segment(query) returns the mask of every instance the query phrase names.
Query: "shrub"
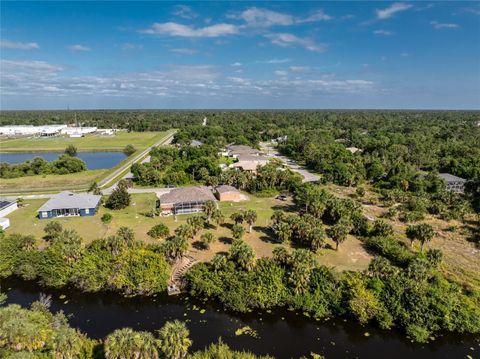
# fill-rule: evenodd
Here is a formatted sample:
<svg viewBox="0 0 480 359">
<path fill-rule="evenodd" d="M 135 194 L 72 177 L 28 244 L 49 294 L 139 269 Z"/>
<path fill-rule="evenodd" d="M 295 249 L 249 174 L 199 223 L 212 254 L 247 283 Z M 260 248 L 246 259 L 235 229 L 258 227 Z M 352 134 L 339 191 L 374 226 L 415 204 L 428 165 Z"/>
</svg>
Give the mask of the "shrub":
<svg viewBox="0 0 480 359">
<path fill-rule="evenodd" d="M 161 223 L 159 223 L 151 228 L 147 233 L 150 237 L 157 239 L 162 238 L 166 238 L 169 234 L 169 229 L 165 224 Z"/>
<path fill-rule="evenodd" d="M 108 198 L 105 204 L 105 207 L 116 210 L 126 208 L 130 203 L 130 195 L 127 190 L 128 189 L 123 186 L 118 186 L 120 187 L 115 188 L 112 193 Z"/>
<path fill-rule="evenodd" d="M 108 213 L 106 213 L 102 215 L 101 220 L 104 224 L 106 224 L 110 223 L 113 217 L 112 214 Z"/>
<path fill-rule="evenodd" d="M 123 153 L 127 156 L 131 156 L 132 154 L 136 152 L 136 148 L 133 145 L 129 144 L 128 146 L 127 144 L 123 150 Z"/>
</svg>

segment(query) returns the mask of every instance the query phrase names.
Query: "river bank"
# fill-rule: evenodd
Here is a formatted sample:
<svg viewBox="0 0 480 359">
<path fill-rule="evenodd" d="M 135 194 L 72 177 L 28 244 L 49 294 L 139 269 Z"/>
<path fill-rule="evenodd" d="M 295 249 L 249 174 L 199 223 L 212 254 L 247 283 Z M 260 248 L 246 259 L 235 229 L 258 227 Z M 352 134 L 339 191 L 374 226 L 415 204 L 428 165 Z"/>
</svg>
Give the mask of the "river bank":
<svg viewBox="0 0 480 359">
<path fill-rule="evenodd" d="M 63 310 L 69 317 L 70 326 L 78 328 L 93 338 L 102 338 L 118 328 L 129 327 L 138 330 L 155 331 L 167 321 L 177 319 L 185 321 L 190 331 L 193 342 L 192 350 L 198 350 L 213 342 L 217 341 L 219 337 L 233 349 L 246 349 L 258 354 L 269 354 L 279 358 L 295 358 L 312 353 L 322 354 L 327 358 L 394 358 L 467 358 L 469 354 L 474 359 L 480 351 L 480 338 L 466 335 L 445 335 L 428 344 L 413 344 L 396 330 L 383 331 L 372 326 L 362 326 L 355 322 L 344 319 L 331 320 L 326 322 L 318 322 L 301 314 L 284 310 L 275 310 L 264 312 L 255 311 L 244 315 L 225 311 L 215 304 L 202 302 L 186 296 L 170 297 L 164 295 L 148 298 L 125 298 L 112 293 L 103 293 L 89 294 L 71 289 L 58 290 L 43 288 L 34 283 L 9 278 L 2 281 L 2 290 L 8 294 L 7 303 L 16 303 L 26 307 L 38 298 L 41 292 L 52 296 L 51 311 Z M 255 335 L 239 334 L 246 327 L 252 328 Z"/>
</svg>

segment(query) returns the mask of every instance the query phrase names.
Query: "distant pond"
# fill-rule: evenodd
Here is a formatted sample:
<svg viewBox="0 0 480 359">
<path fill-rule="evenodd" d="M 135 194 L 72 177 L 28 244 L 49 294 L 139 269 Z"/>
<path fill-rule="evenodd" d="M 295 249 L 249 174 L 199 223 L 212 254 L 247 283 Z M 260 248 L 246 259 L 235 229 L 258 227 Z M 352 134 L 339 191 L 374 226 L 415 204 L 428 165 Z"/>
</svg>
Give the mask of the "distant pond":
<svg viewBox="0 0 480 359">
<path fill-rule="evenodd" d="M 87 168 L 91 170 L 112 168 L 126 158 L 125 154 L 122 152 L 78 152 L 76 156 L 85 161 Z M 36 157 L 41 157 L 48 161 L 54 161 L 64 152 L 28 152 L 26 153 L 0 153 L 0 162 L 5 162 L 11 164 L 16 164 L 31 160 Z"/>
</svg>

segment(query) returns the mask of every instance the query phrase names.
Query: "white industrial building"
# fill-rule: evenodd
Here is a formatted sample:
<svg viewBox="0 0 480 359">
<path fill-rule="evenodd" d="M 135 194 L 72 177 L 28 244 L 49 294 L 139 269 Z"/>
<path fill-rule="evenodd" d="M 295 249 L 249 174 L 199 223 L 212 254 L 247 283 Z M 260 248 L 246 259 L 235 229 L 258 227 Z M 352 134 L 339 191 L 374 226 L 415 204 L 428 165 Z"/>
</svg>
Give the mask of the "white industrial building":
<svg viewBox="0 0 480 359">
<path fill-rule="evenodd" d="M 30 136 L 34 135 L 41 136 L 50 136 L 59 135 L 63 129 L 67 128 L 67 125 L 46 125 L 42 126 L 24 125 L 14 125 L 10 126 L 0 126 L 0 135 L 9 136 L 9 137 L 18 136 Z"/>
</svg>

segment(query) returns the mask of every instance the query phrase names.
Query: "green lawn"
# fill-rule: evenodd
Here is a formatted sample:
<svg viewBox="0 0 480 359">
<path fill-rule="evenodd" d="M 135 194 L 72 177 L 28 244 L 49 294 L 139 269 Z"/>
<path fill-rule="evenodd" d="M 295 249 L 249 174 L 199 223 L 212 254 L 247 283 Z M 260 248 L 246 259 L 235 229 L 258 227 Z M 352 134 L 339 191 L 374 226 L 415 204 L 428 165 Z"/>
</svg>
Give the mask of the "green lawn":
<svg viewBox="0 0 480 359">
<path fill-rule="evenodd" d="M 163 217 L 149 218 L 143 215 L 154 207 L 157 197 L 153 194 L 132 194 L 132 205 L 125 209 L 117 211 L 108 210 L 102 207 L 94 217 L 75 217 L 41 220 L 36 217 L 37 210 L 47 200 L 25 200 L 26 207 L 19 209 L 8 216 L 11 221 L 11 226 L 6 232 L 11 233 L 15 232 L 33 235 L 40 240 L 39 245 L 43 244 L 41 238 L 44 234 L 43 229 L 48 222 L 54 220 L 58 221 L 66 228 L 76 230 L 87 243 L 95 239 L 114 234 L 120 226 L 126 226 L 132 228 L 135 232 L 136 238 L 151 243 L 156 243 L 146 233 L 154 225 L 161 222 L 166 224 L 172 233 L 180 225 L 185 223 L 190 215 L 180 215 L 176 222 L 174 217 Z M 258 219 L 251 233 L 246 233 L 243 239 L 254 249 L 257 257 L 271 256 L 276 244 L 272 242 L 271 234 L 268 230 L 271 216 L 274 210 L 291 205 L 291 203 L 281 202 L 272 198 L 258 198 L 249 194 L 250 201 L 236 203 L 224 202 L 218 204 L 227 219 L 226 224 L 216 228 L 204 229 L 203 231 L 211 231 L 217 239 L 211 246 L 210 250 L 199 249 L 195 244 L 196 239 L 190 242 L 189 253 L 199 261 L 208 261 L 217 253 L 229 251 L 231 236 L 229 215 L 234 212 L 245 209 L 255 209 L 258 214 Z M 335 267 L 340 270 L 362 270 L 367 267 L 371 257 L 366 253 L 358 239 L 351 237 L 343 244 L 338 252 L 331 249 L 322 249 L 317 256 L 320 263 Z M 103 224 L 100 220 L 102 213 L 110 212 L 113 216 L 112 222 L 108 225 Z M 333 247 L 333 242 L 327 240 L 328 244 Z M 291 249 L 287 244 L 287 249 Z"/>
<path fill-rule="evenodd" d="M 27 138 L 0 140 L 0 152 L 20 152 L 43 151 L 63 151 L 68 145 L 72 144 L 76 146 L 78 151 L 95 151 L 122 150 L 126 145 L 131 144 L 138 149 L 145 148 L 162 138 L 166 132 L 135 132 L 129 133 L 125 131 L 119 131 L 116 135 L 112 136 L 89 135 L 81 138 L 58 137 L 44 138 Z"/>
</svg>

